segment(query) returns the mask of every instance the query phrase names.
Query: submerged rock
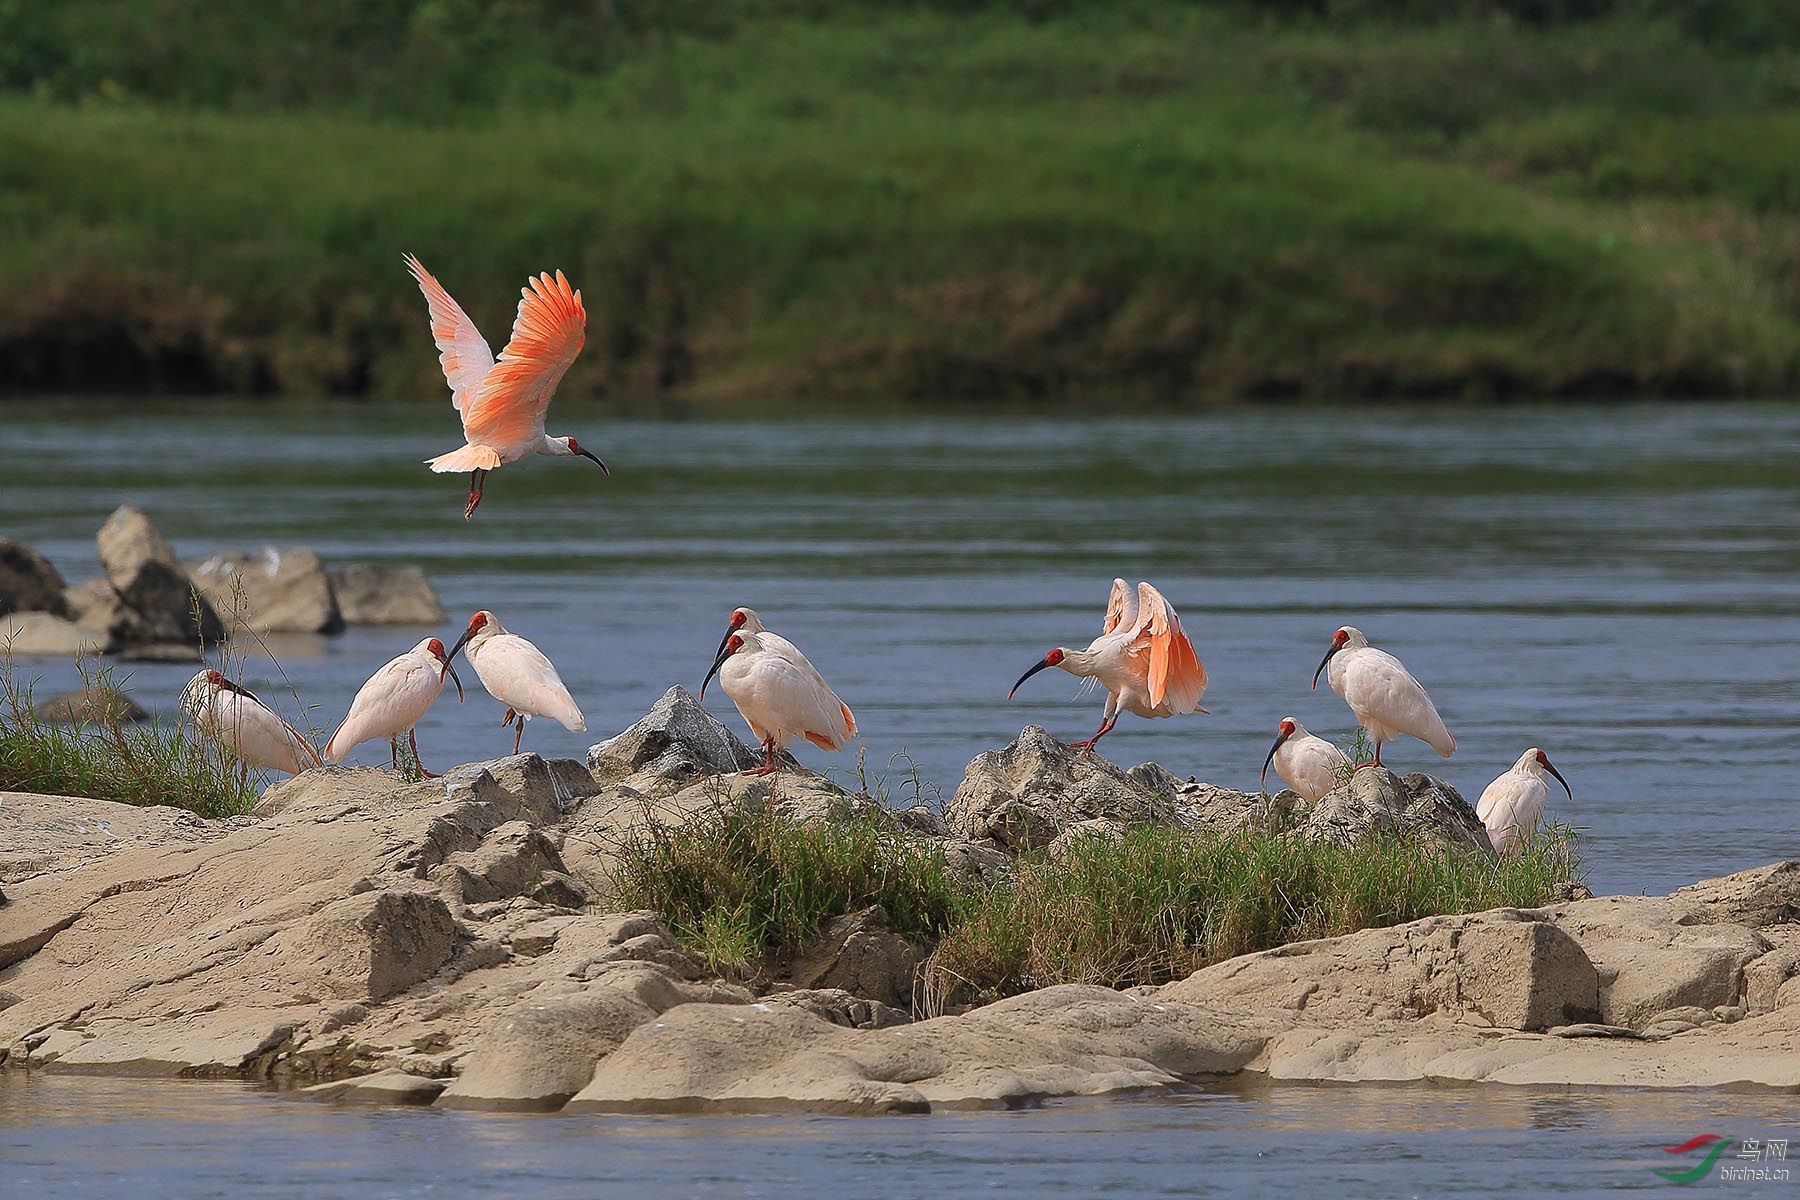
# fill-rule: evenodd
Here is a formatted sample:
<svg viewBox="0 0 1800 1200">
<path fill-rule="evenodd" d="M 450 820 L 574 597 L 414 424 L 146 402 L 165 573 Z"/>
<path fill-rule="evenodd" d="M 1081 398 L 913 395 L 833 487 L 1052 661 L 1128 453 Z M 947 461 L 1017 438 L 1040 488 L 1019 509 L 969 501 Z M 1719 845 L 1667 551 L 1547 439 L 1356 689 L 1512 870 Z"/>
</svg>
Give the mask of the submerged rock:
<svg viewBox="0 0 1800 1200">
<path fill-rule="evenodd" d="M 61 575 L 47 559 L 30 546 L 9 538 L 0 537 L 0 616 L 15 612 L 44 612 L 63 618 L 72 618 L 74 614 L 65 600 L 66 585 Z"/>
<path fill-rule="evenodd" d="M 227 623 L 240 622 L 259 634 L 280 632 L 334 634 L 345 627 L 331 580 L 319 555 L 309 547 L 267 547 L 251 553 L 222 553 L 187 565 L 188 576 Z"/>
<path fill-rule="evenodd" d="M 128 695 L 116 687 L 92 685 L 52 698 L 36 705 L 35 712 L 40 720 L 69 724 L 98 725 L 141 722 L 149 719 L 149 714 Z"/>
</svg>

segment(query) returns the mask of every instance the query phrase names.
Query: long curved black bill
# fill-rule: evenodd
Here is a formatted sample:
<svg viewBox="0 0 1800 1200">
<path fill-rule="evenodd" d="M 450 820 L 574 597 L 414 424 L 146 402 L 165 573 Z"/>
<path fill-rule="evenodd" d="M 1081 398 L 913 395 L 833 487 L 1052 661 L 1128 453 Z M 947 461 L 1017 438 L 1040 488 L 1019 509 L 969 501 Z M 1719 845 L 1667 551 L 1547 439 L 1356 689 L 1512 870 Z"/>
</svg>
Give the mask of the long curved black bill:
<svg viewBox="0 0 1800 1200">
<path fill-rule="evenodd" d="M 456 686 L 459 703 L 463 703 L 465 698 L 463 687 L 457 674 L 446 657 L 440 676 L 440 684 L 446 671 Z"/>
<path fill-rule="evenodd" d="M 1546 768 L 1562 785 L 1571 802 L 1572 802 L 1572 791 L 1568 783 L 1556 768 L 1548 762 L 1547 757 L 1543 764 Z"/>
<path fill-rule="evenodd" d="M 446 674 L 452 672 L 451 663 L 455 656 L 472 637 L 474 631 L 466 628 L 464 633 L 454 645 L 446 656 L 440 674 L 440 683 Z M 458 681 L 459 690 L 460 694 L 460 681 Z"/>
<path fill-rule="evenodd" d="M 1012 699 L 1014 694 L 1019 686 L 1036 673 L 1047 668 L 1052 665 L 1047 656 L 1029 669 L 1017 680 L 1008 694 L 1008 700 Z"/>
<path fill-rule="evenodd" d="M 728 632 L 700 688 L 699 699 L 703 701 L 706 688 L 720 669 L 723 663 L 729 656 L 729 650 L 725 647 L 731 638 Z"/>
<path fill-rule="evenodd" d="M 597 464 L 604 473 L 609 476 L 610 472 L 602 460 L 592 453 L 582 449 L 579 454 Z"/>
<path fill-rule="evenodd" d="M 1282 733 L 1277 736 L 1265 760 L 1259 779 L 1262 783 L 1266 792 L 1266 775 L 1275 752 L 1285 743 L 1289 735 Z"/>
<path fill-rule="evenodd" d="M 1314 674 L 1311 686 L 1312 690 L 1316 690 L 1318 678 L 1334 655 L 1339 651 L 1340 647 L 1334 644 L 1325 654 Z"/>
</svg>

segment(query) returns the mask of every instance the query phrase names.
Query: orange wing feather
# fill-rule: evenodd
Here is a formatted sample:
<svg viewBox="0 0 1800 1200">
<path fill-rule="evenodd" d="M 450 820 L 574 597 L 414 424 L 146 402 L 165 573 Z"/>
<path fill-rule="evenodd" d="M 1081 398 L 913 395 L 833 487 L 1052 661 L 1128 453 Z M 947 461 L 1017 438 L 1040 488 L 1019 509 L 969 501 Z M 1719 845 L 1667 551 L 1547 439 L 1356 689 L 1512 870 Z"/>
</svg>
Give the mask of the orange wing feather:
<svg viewBox="0 0 1800 1200">
<path fill-rule="evenodd" d="M 1103 621 L 1102 636 L 1112 633 L 1125 621 L 1127 608 L 1131 600 L 1131 594 L 1124 579 L 1115 577 L 1110 591 L 1107 611 Z"/>
<path fill-rule="evenodd" d="M 559 270 L 553 279 L 548 273 L 532 279 L 523 293 L 509 341 L 463 414 L 467 440 L 497 446 L 519 445 L 542 434 L 544 415 L 558 384 L 584 344 L 585 312 L 581 298 Z"/>
<path fill-rule="evenodd" d="M 1152 703 L 1160 704 L 1167 698 L 1176 713 L 1194 711 L 1207 685 L 1207 675 L 1183 630 L 1178 616 L 1172 606 L 1149 583 L 1141 583 L 1139 592 L 1140 610 L 1139 625 L 1141 638 L 1148 638 L 1150 653 L 1148 684 Z"/>
</svg>

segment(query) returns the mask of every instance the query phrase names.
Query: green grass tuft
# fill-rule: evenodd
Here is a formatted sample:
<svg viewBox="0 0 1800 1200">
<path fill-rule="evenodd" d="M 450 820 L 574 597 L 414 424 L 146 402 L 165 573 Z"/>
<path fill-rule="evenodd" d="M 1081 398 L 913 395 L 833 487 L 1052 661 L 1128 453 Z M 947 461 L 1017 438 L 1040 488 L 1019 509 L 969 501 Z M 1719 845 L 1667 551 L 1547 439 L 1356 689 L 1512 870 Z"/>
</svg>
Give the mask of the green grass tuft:
<svg viewBox="0 0 1800 1200">
<path fill-rule="evenodd" d="M 643 831 L 620 849 L 617 900 L 659 912 L 682 943 L 716 971 L 739 976 L 762 976 L 805 947 L 831 918 L 875 904 L 887 909 L 893 929 L 930 954 L 925 971 L 925 993 L 931 1006 L 982 1002 L 1057 983 L 1076 982 L 1118 987 L 1168 982 L 1215 961 L 1288 943 L 1443 914 L 1543 905 L 1582 874 L 1572 829 L 1558 826 L 1543 830 L 1522 856 L 1507 860 L 1453 854 L 1425 842 L 1376 839 L 1353 846 L 1306 842 L 1279 829 L 1218 835 L 1157 827 L 1133 828 L 1120 839 L 1084 838 L 1054 858 L 1041 852 L 1021 856 L 1001 878 L 983 880 L 947 869 L 934 843 L 895 832 L 880 816 L 806 824 L 759 808 L 721 808 L 685 827 Z"/>
<path fill-rule="evenodd" d="M 182 723 L 170 729 L 159 722 L 144 724 L 121 722 L 118 705 L 106 704 L 96 720 L 70 726 L 38 719 L 33 707 L 31 682 L 19 680 L 12 660 L 0 660 L 0 790 L 77 796 L 141 806 L 164 805 L 186 809 L 208 819 L 250 812 L 258 797 L 256 790 L 242 779 L 231 757 Z M 97 670 L 81 663 L 84 684 L 118 692 L 106 666 Z"/>
</svg>

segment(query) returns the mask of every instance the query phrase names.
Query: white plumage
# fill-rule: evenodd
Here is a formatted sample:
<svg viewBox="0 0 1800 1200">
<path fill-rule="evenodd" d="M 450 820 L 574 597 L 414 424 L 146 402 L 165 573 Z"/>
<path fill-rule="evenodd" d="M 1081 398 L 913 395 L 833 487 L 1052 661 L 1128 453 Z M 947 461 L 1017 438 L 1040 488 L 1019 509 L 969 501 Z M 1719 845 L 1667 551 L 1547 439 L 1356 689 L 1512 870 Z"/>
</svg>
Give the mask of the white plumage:
<svg viewBox="0 0 1800 1200">
<path fill-rule="evenodd" d="M 180 705 L 202 735 L 226 748 L 243 764 L 294 774 L 320 764 L 319 755 L 303 736 L 256 697 L 215 670 L 204 670 L 196 674 L 184 689 Z"/>
<path fill-rule="evenodd" d="M 1054 666 L 1079 677 L 1096 679 L 1109 692 L 1101 724 L 1093 736 L 1072 746 L 1088 750 L 1115 725 L 1121 709 L 1149 719 L 1205 711 L 1199 704 L 1208 683 L 1206 671 L 1195 653 L 1173 606 L 1149 582 L 1141 582 L 1134 594 L 1123 578 L 1114 578 L 1100 635 L 1084 650 L 1056 646 L 1018 679 L 1008 697 L 1035 673 Z"/>
<path fill-rule="evenodd" d="M 825 750 L 838 750 L 856 733 L 856 717 L 826 683 L 821 675 L 791 642 L 765 632 L 749 632 L 747 624 L 727 634 L 701 691 L 715 674 L 765 751 L 765 764 L 751 773 L 762 774 L 778 770 L 776 755 L 799 737 Z"/>
<path fill-rule="evenodd" d="M 356 745 L 377 738 L 388 738 L 397 765 L 397 736 L 406 733 L 416 762 L 419 758 L 413 729 L 433 704 L 444 687 L 448 659 L 442 641 L 427 637 L 407 652 L 389 661 L 370 677 L 358 691 L 347 714 L 327 744 L 323 756 L 328 762 L 339 763 Z M 462 691 L 459 678 L 456 685 L 460 700 Z M 431 778 L 420 762 L 421 773 Z"/>
<path fill-rule="evenodd" d="M 1266 774 L 1271 761 L 1282 780 L 1306 801 L 1314 803 L 1339 785 L 1351 764 L 1341 750 L 1330 742 L 1311 734 L 1293 716 L 1286 716 L 1279 723 L 1277 737 L 1264 764 L 1262 778 L 1266 784 Z"/>
<path fill-rule="evenodd" d="M 1381 746 L 1405 733 L 1431 745 L 1443 758 L 1453 755 L 1456 744 L 1423 687 L 1395 656 L 1370 646 L 1366 636 L 1357 628 L 1347 626 L 1337 629 L 1333 641 L 1312 680 L 1315 688 L 1320 671 L 1327 671 L 1329 687 L 1344 699 L 1375 744 L 1375 765 L 1381 765 Z"/>
<path fill-rule="evenodd" d="M 1529 843 L 1546 810 L 1550 792 L 1549 777 L 1554 776 L 1572 800 L 1572 790 L 1541 749 L 1534 747 L 1525 751 L 1512 767 L 1485 788 L 1477 804 L 1477 812 L 1486 827 L 1495 851 L 1502 856 L 1516 854 Z"/>
<path fill-rule="evenodd" d="M 548 658 L 531 642 L 506 630 L 489 610 L 475 612 L 466 630 L 450 652 L 449 659 L 466 646 L 466 655 L 489 694 L 507 706 L 503 727 L 518 719 L 514 753 L 518 752 L 525 721 L 535 716 L 549 717 L 573 732 L 586 732 L 584 716 Z"/>
</svg>

